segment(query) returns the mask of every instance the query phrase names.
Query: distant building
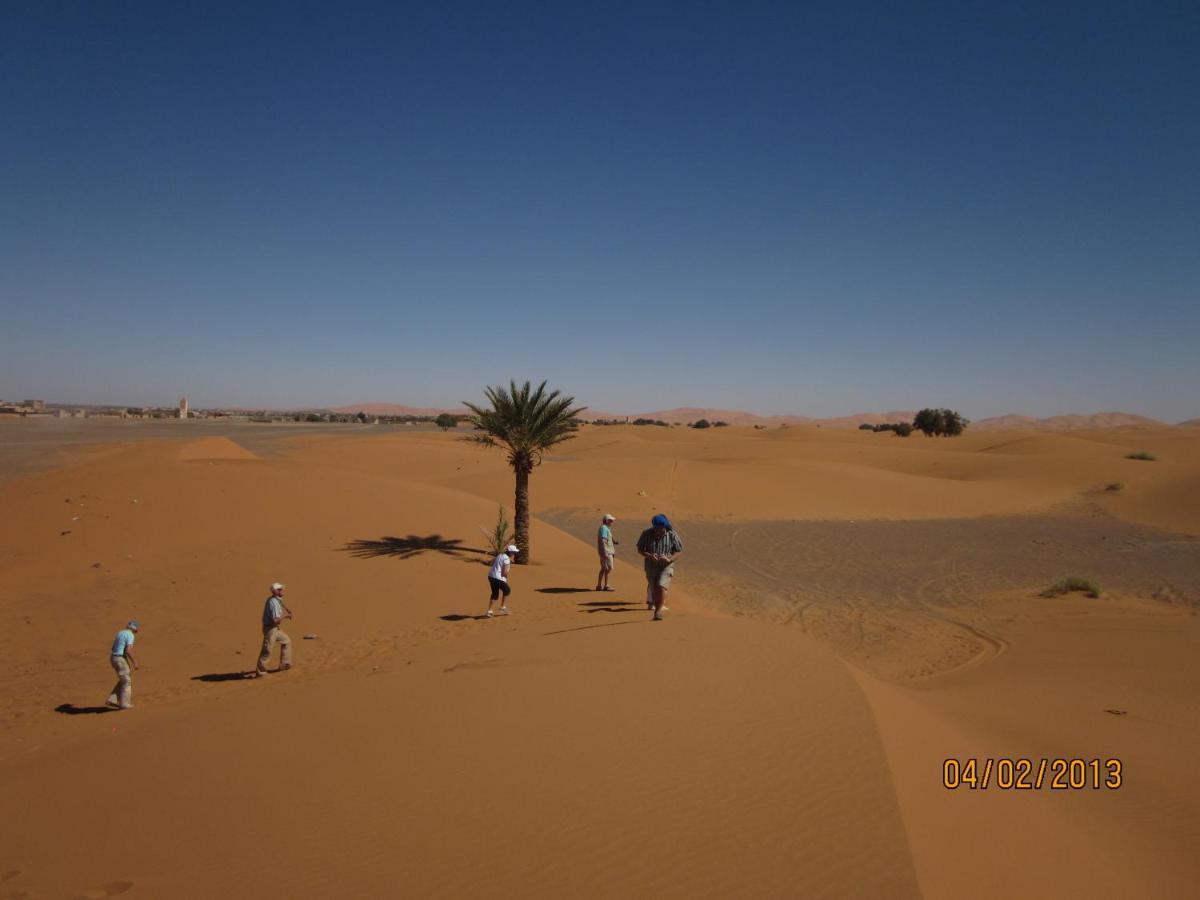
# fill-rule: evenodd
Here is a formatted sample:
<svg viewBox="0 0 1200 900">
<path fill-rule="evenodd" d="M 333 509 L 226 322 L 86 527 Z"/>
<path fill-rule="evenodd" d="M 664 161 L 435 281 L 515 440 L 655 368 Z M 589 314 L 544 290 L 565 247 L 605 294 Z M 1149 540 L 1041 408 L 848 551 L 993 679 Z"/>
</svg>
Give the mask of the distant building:
<svg viewBox="0 0 1200 900">
<path fill-rule="evenodd" d="M 22 415 L 45 413 L 45 402 L 41 400 L 23 400 L 19 402 L 15 401 L 0 400 L 0 413 Z"/>
<path fill-rule="evenodd" d="M 188 401 L 186 397 L 180 399 L 179 408 L 179 419 L 187 419 L 189 414 L 188 407 Z"/>
</svg>

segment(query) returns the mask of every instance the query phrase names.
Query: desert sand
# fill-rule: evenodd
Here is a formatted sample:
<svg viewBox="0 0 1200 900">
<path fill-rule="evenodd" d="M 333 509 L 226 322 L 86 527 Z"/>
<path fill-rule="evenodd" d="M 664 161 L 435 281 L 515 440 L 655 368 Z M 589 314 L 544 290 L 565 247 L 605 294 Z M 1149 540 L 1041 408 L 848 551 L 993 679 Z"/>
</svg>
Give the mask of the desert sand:
<svg viewBox="0 0 1200 900">
<path fill-rule="evenodd" d="M 478 620 L 487 599 L 482 534 L 513 489 L 502 455 L 439 432 L 297 430 L 264 443 L 195 422 L 168 434 L 54 448 L 53 464 L 11 471 L 0 483 L 0 618 L 10 658 L 0 709 L 0 897 L 480 896 L 1187 897 L 1200 876 L 1200 779 L 1191 763 L 1200 747 L 1200 433 L 1173 428 L 1069 432 L 973 431 L 950 441 L 828 429 L 586 427 L 533 475 L 533 565 L 515 568 L 510 618 Z M 1120 758 L 1125 779 L 1118 790 L 945 790 L 945 758 Z M 666 622 L 649 622 L 634 541 L 653 512 L 667 511 L 686 543 Z M 296 668 L 252 681 L 262 602 L 273 579 L 287 582 Z M 133 711 L 100 711 L 113 679 L 105 657 L 114 632 L 131 616 L 141 620 Z M 595 594 L 594 528 L 603 511 L 618 516 L 615 593 Z M 1041 596 L 1048 583 L 1071 574 L 1099 579 L 1102 596 Z"/>
</svg>

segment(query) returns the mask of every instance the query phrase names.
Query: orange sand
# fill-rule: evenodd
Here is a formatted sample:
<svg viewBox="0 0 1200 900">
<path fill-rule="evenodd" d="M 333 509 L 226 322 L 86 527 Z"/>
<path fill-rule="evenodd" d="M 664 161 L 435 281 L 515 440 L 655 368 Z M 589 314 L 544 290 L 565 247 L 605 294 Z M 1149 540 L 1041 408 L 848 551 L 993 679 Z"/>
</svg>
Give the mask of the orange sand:
<svg viewBox="0 0 1200 900">
<path fill-rule="evenodd" d="M 1089 506 L 1104 514 L 1200 536 L 1200 436 L 1190 432 L 972 433 L 952 441 L 799 428 L 764 431 L 589 427 L 534 474 L 534 508 L 572 507 L 614 512 L 622 545 L 612 594 L 595 594 L 591 538 L 533 523 L 534 565 L 515 570 L 511 618 L 477 621 L 486 601 L 481 534 L 512 490 L 502 456 L 437 433 L 297 437 L 277 456 L 258 458 L 224 438 L 134 444 L 0 485 L 0 627 L 9 639 L 9 677 L 3 690 L 0 778 L 7 813 L 0 828 L 0 897 L 11 896 L 474 896 L 1189 896 L 1196 879 L 1200 784 L 1189 766 L 1197 745 L 1195 606 L 1003 596 L 987 607 L 1003 651 L 917 685 L 891 685 L 854 670 L 802 629 L 716 615 L 689 593 L 685 553 L 666 623 L 649 623 L 632 547 L 640 521 L 665 508 L 686 539 L 688 520 L 965 517 Z M 1128 782 L 1116 792 L 945 792 L 940 783 L 945 756 L 1123 756 Z M 262 680 L 216 679 L 252 669 L 266 584 L 287 582 L 297 668 Z M 114 630 L 131 615 L 141 619 L 133 712 L 64 716 L 55 706 L 99 706 L 114 680 L 105 655 Z M 1122 458 L 1142 448 L 1159 455 L 1153 464 Z"/>
</svg>

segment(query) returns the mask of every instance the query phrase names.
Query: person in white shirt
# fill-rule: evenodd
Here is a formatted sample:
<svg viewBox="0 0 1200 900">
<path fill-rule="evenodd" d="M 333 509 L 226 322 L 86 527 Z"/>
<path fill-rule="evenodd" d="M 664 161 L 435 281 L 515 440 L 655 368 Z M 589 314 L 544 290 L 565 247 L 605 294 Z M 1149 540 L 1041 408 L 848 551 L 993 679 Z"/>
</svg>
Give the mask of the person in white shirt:
<svg viewBox="0 0 1200 900">
<path fill-rule="evenodd" d="M 268 674 L 267 666 L 274 646 L 277 642 L 281 647 L 279 671 L 285 671 L 291 668 L 291 639 L 280 627 L 282 620 L 294 618 L 292 612 L 282 601 L 285 585 L 277 582 L 271 585 L 271 594 L 265 602 L 262 619 L 263 642 L 256 669 L 256 676 L 260 677 Z"/>
<path fill-rule="evenodd" d="M 125 629 L 119 630 L 114 639 L 110 654 L 110 663 L 118 675 L 118 679 L 106 701 L 108 707 L 120 709 L 132 709 L 132 685 L 131 668 L 136 671 L 138 664 L 131 649 L 134 644 L 140 624 L 135 620 L 130 620 Z"/>
<path fill-rule="evenodd" d="M 503 596 L 498 612 L 502 615 L 508 615 L 510 611 L 506 604 L 511 591 L 508 579 L 512 560 L 519 552 L 519 547 L 510 544 L 505 551 L 497 554 L 493 560 L 488 575 L 488 579 L 491 591 L 486 617 L 493 617 L 493 604 Z"/>
</svg>

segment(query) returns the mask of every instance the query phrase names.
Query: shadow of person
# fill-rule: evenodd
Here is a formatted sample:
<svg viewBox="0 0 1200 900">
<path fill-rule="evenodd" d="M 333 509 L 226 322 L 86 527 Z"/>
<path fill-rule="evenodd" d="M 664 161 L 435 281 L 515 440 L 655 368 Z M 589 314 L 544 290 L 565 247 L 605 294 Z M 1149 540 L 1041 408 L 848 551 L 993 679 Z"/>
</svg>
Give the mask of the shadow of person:
<svg viewBox="0 0 1200 900">
<path fill-rule="evenodd" d="M 536 588 L 537 592 L 547 594 L 561 594 L 584 593 L 594 593 L 593 590 L 585 588 L 559 587 Z"/>
<path fill-rule="evenodd" d="M 117 711 L 114 707 L 102 706 L 93 706 L 81 707 L 68 703 L 64 703 L 56 707 L 54 711 L 63 714 L 71 715 L 92 714 L 100 714 Z"/>
<path fill-rule="evenodd" d="M 239 672 L 213 673 L 192 676 L 191 680 L 206 682 L 222 682 L 235 681 L 254 678 L 255 671 L 237 671 Z"/>
<path fill-rule="evenodd" d="M 465 553 L 488 555 L 489 551 L 483 549 L 462 546 L 462 539 L 448 539 L 436 533 L 427 536 L 409 535 L 405 537 L 385 536 L 376 540 L 360 539 L 349 541 L 341 548 L 341 552 L 347 552 L 357 558 L 370 558 L 387 556 L 405 559 L 426 552 L 435 552 L 453 556 L 458 556 Z"/>
<path fill-rule="evenodd" d="M 449 614 L 448 614 L 439 617 L 441 620 L 449 622 L 468 621 L 478 620 L 487 618 L 486 615 Z"/>
</svg>

